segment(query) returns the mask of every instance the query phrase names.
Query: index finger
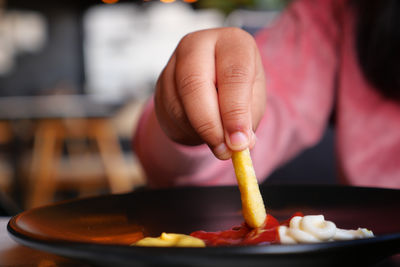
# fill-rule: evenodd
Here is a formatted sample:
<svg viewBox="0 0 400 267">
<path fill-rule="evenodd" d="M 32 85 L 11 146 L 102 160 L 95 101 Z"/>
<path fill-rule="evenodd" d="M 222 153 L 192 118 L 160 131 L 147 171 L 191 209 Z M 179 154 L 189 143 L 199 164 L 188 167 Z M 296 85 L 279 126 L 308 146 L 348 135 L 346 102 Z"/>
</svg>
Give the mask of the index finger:
<svg viewBox="0 0 400 267">
<path fill-rule="evenodd" d="M 229 41 L 220 40 L 216 45 L 216 64 L 217 84 L 219 99 L 219 105 L 222 122 L 224 129 L 225 140 L 229 148 L 235 151 L 240 151 L 250 146 L 253 141 L 252 120 L 251 110 L 252 94 L 256 71 L 256 47 L 253 38 L 243 31 L 236 29 L 232 29 L 231 33 L 228 37 Z"/>
<path fill-rule="evenodd" d="M 231 155 L 225 144 L 224 133 L 219 110 L 218 97 L 215 85 L 215 45 L 216 31 L 206 32 L 199 32 L 194 35 L 187 35 L 181 42 L 182 45 L 176 51 L 177 61 L 175 75 L 176 86 L 188 119 L 195 132 L 207 143 L 215 155 L 221 159 L 229 159 Z M 202 40 L 202 34 L 210 34 L 206 40 Z"/>
</svg>

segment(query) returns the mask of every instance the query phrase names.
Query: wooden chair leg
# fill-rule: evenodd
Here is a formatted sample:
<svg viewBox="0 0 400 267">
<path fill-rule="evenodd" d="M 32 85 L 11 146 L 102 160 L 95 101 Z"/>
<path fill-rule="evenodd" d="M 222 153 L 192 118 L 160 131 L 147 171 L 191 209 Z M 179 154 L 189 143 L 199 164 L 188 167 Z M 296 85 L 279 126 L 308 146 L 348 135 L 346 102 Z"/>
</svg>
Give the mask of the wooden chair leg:
<svg viewBox="0 0 400 267">
<path fill-rule="evenodd" d="M 4 167 L 3 165 L 2 167 L 0 163 L 0 185 L 1 183 L 0 189 L 6 191 L 4 192 L 9 192 L 12 182 L 11 183 L 13 172 L 12 168 L 6 168 L 8 167 L 6 163 L 4 163 Z M 11 141 L 13 137 L 13 135 L 10 123 L 6 122 L 0 121 L 0 144 L 5 144 Z"/>
<path fill-rule="evenodd" d="M 0 121 L 0 143 L 6 143 L 10 141 L 12 139 L 13 135 L 10 123 L 8 122 Z"/>
<path fill-rule="evenodd" d="M 91 133 L 94 139 L 97 143 L 102 161 L 104 165 L 110 187 L 112 193 L 120 193 L 127 192 L 132 190 L 132 182 L 129 176 L 126 164 L 121 147 L 120 146 L 118 137 L 113 128 L 110 121 L 107 119 L 100 119 L 96 120 L 92 120 L 90 125 Z"/>
<path fill-rule="evenodd" d="M 54 178 L 55 165 L 58 161 L 61 153 L 61 143 L 58 137 L 59 129 L 61 127 L 59 122 L 53 121 L 44 121 L 38 123 L 34 138 L 34 143 L 32 163 L 30 182 L 26 204 L 27 209 L 50 203 L 53 199 L 56 189 L 56 184 L 53 178 Z"/>
</svg>

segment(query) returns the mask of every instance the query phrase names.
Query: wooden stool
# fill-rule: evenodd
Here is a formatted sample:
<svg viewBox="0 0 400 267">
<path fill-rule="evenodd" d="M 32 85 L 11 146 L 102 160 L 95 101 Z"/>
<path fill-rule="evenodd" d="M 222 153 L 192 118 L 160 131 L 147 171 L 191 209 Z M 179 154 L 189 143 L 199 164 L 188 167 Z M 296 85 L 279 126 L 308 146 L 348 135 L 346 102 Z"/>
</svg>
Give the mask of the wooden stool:
<svg viewBox="0 0 400 267">
<path fill-rule="evenodd" d="M 133 189 L 132 179 L 129 177 L 128 170 L 119 141 L 118 137 L 114 130 L 111 122 L 109 118 L 80 118 L 78 119 L 50 119 L 38 120 L 34 136 L 34 143 L 30 182 L 28 186 L 28 194 L 26 204 L 27 208 L 35 207 L 52 202 L 57 189 L 57 179 L 58 165 L 62 157 L 64 144 L 68 144 L 68 139 L 89 139 L 94 141 L 97 146 L 100 157 L 103 164 L 110 190 L 113 193 L 121 193 L 129 191 Z M 73 151 L 69 151 L 72 155 L 73 157 Z"/>
<path fill-rule="evenodd" d="M 6 192 L 10 191 L 10 189 L 12 182 L 12 177 L 13 173 L 12 169 L 6 161 L 2 162 L 0 162 L 0 189 Z M 13 136 L 11 126 L 9 122 L 0 121 L 0 144 L 6 144 L 8 143 L 12 140 Z"/>
</svg>

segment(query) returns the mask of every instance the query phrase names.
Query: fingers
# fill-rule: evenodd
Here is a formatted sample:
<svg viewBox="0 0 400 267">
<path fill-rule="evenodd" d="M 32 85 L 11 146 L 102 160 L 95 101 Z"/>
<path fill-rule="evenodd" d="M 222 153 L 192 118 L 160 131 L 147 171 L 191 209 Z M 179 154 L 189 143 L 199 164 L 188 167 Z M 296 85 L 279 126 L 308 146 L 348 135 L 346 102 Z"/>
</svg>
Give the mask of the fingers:
<svg viewBox="0 0 400 267">
<path fill-rule="evenodd" d="M 252 113 L 253 89 L 256 78 L 256 67 L 257 57 L 255 43 L 247 34 L 240 30 L 232 29 L 230 34 L 221 37 L 216 44 L 216 63 L 217 83 L 219 99 L 219 105 L 226 143 L 231 150 L 240 151 L 254 144 L 255 138 L 252 126 L 252 122 L 253 118 Z M 229 41 L 224 39 L 229 37 Z"/>
<path fill-rule="evenodd" d="M 154 102 L 155 100 L 155 110 L 162 129 L 172 140 L 184 144 L 191 145 L 195 144 L 194 138 L 194 134 L 189 131 L 185 130 L 185 125 L 189 125 L 186 115 L 185 115 L 183 107 L 178 95 L 176 93 L 174 77 L 176 57 L 174 53 L 157 81 Z M 202 141 L 197 139 L 198 143 L 202 143 Z"/>
<path fill-rule="evenodd" d="M 196 35 L 187 35 L 181 42 L 180 48 L 176 51 L 176 58 L 175 81 L 177 90 L 187 117 L 195 132 L 209 145 L 215 156 L 221 159 L 226 159 L 230 158 L 231 154 L 225 143 L 224 136 L 224 132 L 221 120 L 219 108 L 218 95 L 215 85 L 216 81 L 215 58 L 215 42 L 216 34 L 212 35 L 208 33 L 208 37 L 206 41 L 200 42 L 199 38 L 203 39 L 201 33 Z"/>
<path fill-rule="evenodd" d="M 265 87 L 264 74 L 257 48 L 253 39 L 249 34 L 241 30 L 232 28 L 227 28 L 202 31 L 187 35 L 181 41 L 157 82 L 155 100 L 157 117 L 165 133 L 172 139 L 183 144 L 194 145 L 206 142 L 218 159 L 229 159 L 233 151 L 239 151 L 254 145 L 255 141 L 254 131 L 263 115 L 265 104 Z"/>
</svg>

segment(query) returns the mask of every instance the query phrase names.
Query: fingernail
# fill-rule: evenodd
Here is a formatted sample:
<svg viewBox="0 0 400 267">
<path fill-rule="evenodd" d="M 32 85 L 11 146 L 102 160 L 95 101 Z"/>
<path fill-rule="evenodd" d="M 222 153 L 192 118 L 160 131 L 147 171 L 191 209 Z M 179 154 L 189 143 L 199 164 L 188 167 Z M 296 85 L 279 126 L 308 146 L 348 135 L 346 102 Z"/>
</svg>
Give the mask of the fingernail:
<svg viewBox="0 0 400 267">
<path fill-rule="evenodd" d="M 238 150 L 246 148 L 249 144 L 249 140 L 246 134 L 242 132 L 238 131 L 239 132 L 235 132 L 229 135 L 229 142 L 232 149 L 236 150 L 236 149 Z"/>
<path fill-rule="evenodd" d="M 231 152 L 225 144 L 226 143 L 221 143 L 221 144 L 215 147 L 213 151 L 214 155 L 218 158 L 222 160 L 226 160 L 230 158 L 231 158 Z"/>
</svg>

